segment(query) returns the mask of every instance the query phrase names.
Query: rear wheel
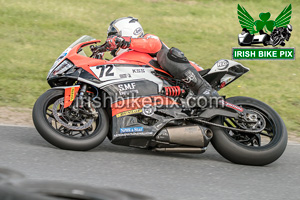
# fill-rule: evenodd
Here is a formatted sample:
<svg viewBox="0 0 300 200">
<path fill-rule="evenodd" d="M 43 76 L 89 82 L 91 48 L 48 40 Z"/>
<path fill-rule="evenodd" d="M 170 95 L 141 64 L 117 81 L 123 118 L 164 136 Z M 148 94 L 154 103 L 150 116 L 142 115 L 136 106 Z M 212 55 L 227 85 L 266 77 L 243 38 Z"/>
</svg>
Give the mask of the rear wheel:
<svg viewBox="0 0 300 200">
<path fill-rule="evenodd" d="M 108 117 L 104 109 L 101 108 L 96 110 L 94 109 L 94 113 L 90 115 L 89 111 L 83 108 L 77 112 L 75 112 L 69 107 L 64 109 L 64 91 L 60 90 L 50 89 L 40 96 L 36 102 L 33 109 L 33 121 L 36 128 L 43 138 L 53 145 L 61 149 L 82 151 L 89 150 L 101 144 L 104 140 L 108 132 L 109 124 Z"/>
<path fill-rule="evenodd" d="M 234 163 L 249 165 L 266 165 L 271 163 L 278 159 L 281 156 L 285 149 L 287 144 L 287 131 L 284 123 L 280 116 L 270 107 L 266 104 L 253 98 L 245 97 L 233 97 L 226 100 L 226 101 L 257 113 L 263 118 L 263 122 L 266 125 L 263 131 L 257 134 L 246 134 L 242 132 L 233 131 L 213 126 L 211 128 L 214 133 L 214 136 L 211 141 L 215 149 L 225 158 Z M 240 128 L 246 126 L 232 118 L 222 117 L 217 117 L 212 122 L 231 127 Z"/>
</svg>

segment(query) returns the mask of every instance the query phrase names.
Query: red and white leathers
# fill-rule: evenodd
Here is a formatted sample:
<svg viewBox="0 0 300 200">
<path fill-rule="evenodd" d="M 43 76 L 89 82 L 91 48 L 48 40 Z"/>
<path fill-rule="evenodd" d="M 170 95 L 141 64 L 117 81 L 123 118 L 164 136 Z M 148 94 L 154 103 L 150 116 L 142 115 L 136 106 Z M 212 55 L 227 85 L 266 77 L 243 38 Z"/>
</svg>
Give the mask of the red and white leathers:
<svg viewBox="0 0 300 200">
<path fill-rule="evenodd" d="M 147 34 L 137 38 L 127 37 L 122 37 L 118 39 L 122 47 L 126 46 L 126 49 L 118 48 L 112 55 L 117 56 L 127 51 L 133 50 L 138 52 L 147 53 L 154 57 L 157 61 L 161 68 L 168 72 L 173 76 L 185 82 L 188 86 L 196 95 L 210 97 L 214 96 L 218 96 L 217 92 L 211 88 L 210 84 L 206 83 L 208 82 L 202 78 L 198 71 L 202 70 L 199 66 L 194 63 L 189 61 L 180 50 L 174 47 L 170 49 L 163 43 L 161 41 L 156 35 Z M 113 36 L 113 38 L 109 37 L 107 41 L 110 47 L 114 47 L 118 36 Z M 113 50 L 112 49 L 108 47 L 109 50 Z"/>
<path fill-rule="evenodd" d="M 127 51 L 135 51 L 149 54 L 155 59 L 157 60 L 159 66 L 164 70 L 170 73 L 172 76 L 185 82 L 192 91 L 197 95 L 204 95 L 209 97 L 218 95 L 202 77 L 198 72 L 202 69 L 194 63 L 189 61 L 179 49 L 172 47 L 170 50 L 157 36 L 150 34 L 145 34 L 142 27 L 136 18 L 130 17 L 124 17 L 115 20 L 110 23 L 107 33 L 108 38 L 107 39 L 108 48 L 113 56 L 117 56 Z M 118 47 L 118 49 L 114 49 Z"/>
<path fill-rule="evenodd" d="M 156 57 L 156 54 L 162 49 L 163 45 L 166 47 L 168 47 L 163 43 L 162 43 L 160 39 L 156 36 L 151 34 L 146 34 L 138 38 L 130 38 L 130 44 L 129 48 L 123 49 L 121 47 L 117 49 L 114 53 L 114 56 L 116 56 L 120 55 L 125 52 L 132 50 L 144 53 L 147 53 L 153 56 L 154 57 Z M 195 63 L 191 61 L 190 60 L 190 64 L 198 71 L 204 70 L 200 66 Z M 128 40 L 128 37 L 122 37 L 125 38 Z M 171 72 L 170 72 L 171 74 L 173 73 Z"/>
</svg>

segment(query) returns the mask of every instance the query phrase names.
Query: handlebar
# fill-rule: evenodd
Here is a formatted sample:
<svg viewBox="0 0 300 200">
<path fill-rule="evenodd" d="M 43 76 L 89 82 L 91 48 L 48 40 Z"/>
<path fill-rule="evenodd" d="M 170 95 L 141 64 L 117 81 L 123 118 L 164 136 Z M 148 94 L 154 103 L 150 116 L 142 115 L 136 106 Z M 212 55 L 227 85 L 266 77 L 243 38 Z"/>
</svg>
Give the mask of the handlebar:
<svg viewBox="0 0 300 200">
<path fill-rule="evenodd" d="M 90 48 L 92 52 L 93 52 L 91 56 L 89 57 L 94 57 L 95 55 L 100 54 L 107 51 L 108 46 L 109 48 L 109 43 L 105 42 L 105 43 L 99 46 L 95 45 L 97 46 L 91 45 Z M 122 44 L 122 39 L 117 37 L 115 42 L 116 42 L 117 47 L 120 47 Z"/>
<path fill-rule="evenodd" d="M 91 45 L 90 48 L 92 52 L 93 52 L 91 56 L 89 57 L 94 57 L 96 55 L 107 51 L 108 43 L 105 42 L 105 43 L 99 46 L 95 45 L 97 46 Z"/>
<path fill-rule="evenodd" d="M 106 43 L 103 44 L 99 46 L 95 45 L 97 46 L 91 45 L 90 48 L 93 53 L 101 53 L 107 51 L 108 44 Z"/>
</svg>

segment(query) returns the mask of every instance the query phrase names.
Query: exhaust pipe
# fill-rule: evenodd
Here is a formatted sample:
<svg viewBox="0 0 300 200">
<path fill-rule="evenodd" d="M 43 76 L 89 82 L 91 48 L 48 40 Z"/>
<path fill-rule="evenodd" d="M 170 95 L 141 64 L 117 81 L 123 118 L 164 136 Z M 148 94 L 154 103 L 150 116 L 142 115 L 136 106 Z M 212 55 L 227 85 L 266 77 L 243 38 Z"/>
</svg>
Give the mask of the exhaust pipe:
<svg viewBox="0 0 300 200">
<path fill-rule="evenodd" d="M 176 147 L 172 148 L 155 148 L 154 150 L 158 152 L 162 152 L 179 153 L 204 153 L 206 150 L 206 148 L 189 147 Z"/>
<path fill-rule="evenodd" d="M 162 129 L 156 137 L 156 140 L 163 142 L 165 142 L 189 146 L 198 147 L 202 148 L 207 146 L 208 145 L 210 140 L 213 136 L 213 132 L 209 128 L 198 125 L 188 125 L 190 126 L 173 127 L 169 127 Z"/>
</svg>

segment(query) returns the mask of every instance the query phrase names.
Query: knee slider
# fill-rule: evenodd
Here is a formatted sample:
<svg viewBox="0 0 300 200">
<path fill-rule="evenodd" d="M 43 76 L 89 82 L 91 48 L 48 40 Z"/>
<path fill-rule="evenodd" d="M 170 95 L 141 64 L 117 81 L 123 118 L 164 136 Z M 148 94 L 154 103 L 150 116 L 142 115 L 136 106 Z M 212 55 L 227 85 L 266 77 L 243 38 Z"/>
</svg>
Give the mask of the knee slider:
<svg viewBox="0 0 300 200">
<path fill-rule="evenodd" d="M 168 52 L 167 55 L 168 59 L 169 59 L 175 62 L 180 63 L 189 63 L 188 59 L 185 57 L 183 52 L 176 48 L 172 47 Z"/>
</svg>

